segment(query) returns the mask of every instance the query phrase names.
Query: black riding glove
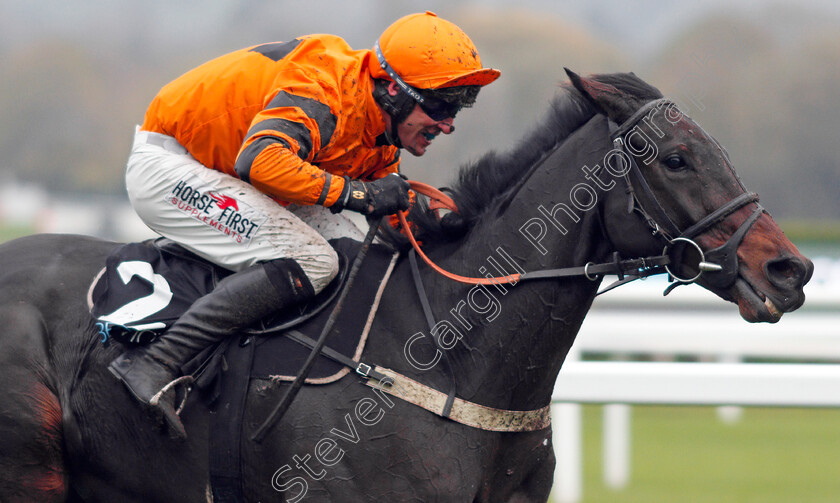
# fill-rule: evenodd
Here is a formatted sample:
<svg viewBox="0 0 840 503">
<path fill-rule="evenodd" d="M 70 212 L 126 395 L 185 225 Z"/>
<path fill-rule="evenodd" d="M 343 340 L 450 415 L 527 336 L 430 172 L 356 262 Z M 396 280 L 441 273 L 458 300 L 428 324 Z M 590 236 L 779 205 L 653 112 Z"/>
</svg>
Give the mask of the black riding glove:
<svg viewBox="0 0 840 503">
<path fill-rule="evenodd" d="M 357 180 L 350 180 L 346 179 L 344 188 L 337 202 L 329 208 L 334 214 L 346 209 L 375 217 L 393 214 L 400 210 L 407 210 L 410 204 L 409 193 L 409 183 L 397 174 L 392 174 L 371 182 L 364 182 Z"/>
</svg>

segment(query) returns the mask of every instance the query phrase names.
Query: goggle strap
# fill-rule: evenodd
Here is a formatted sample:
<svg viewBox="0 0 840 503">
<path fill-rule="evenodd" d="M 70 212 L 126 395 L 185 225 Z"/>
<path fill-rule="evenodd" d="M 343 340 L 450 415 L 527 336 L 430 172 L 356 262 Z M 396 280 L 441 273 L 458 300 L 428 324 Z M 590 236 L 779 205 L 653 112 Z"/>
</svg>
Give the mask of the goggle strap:
<svg viewBox="0 0 840 503">
<path fill-rule="evenodd" d="M 424 99 L 418 91 L 404 81 L 394 70 L 389 64 L 382 53 L 378 39 L 374 45 L 374 50 L 381 67 L 393 80 L 399 87 L 416 101 L 421 104 L 424 103 Z"/>
</svg>

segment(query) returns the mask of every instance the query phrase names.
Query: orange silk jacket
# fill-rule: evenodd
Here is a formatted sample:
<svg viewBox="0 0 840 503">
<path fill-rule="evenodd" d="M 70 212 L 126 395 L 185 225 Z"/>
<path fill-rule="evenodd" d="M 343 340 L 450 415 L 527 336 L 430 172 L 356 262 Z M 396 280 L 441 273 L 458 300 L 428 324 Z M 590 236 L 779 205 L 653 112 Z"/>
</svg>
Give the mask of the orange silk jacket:
<svg viewBox="0 0 840 503">
<path fill-rule="evenodd" d="M 328 35 L 312 35 L 285 42 L 271 43 L 239 50 L 210 61 L 188 72 L 165 86 L 153 100 L 146 113 L 142 129 L 172 136 L 205 166 L 240 178 L 279 201 L 330 206 L 336 202 L 344 186 L 343 175 L 372 181 L 399 170 L 399 150 L 383 141 L 386 123 L 372 95 L 373 85 L 368 65 L 376 63 L 371 50 L 354 51 L 339 37 Z"/>
</svg>

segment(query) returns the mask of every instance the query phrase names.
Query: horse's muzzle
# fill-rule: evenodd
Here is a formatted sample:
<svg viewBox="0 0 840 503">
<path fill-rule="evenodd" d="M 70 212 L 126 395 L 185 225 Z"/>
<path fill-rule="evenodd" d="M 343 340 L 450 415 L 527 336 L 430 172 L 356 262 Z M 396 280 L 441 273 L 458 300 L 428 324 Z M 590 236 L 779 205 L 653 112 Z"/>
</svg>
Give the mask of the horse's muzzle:
<svg viewBox="0 0 840 503">
<path fill-rule="evenodd" d="M 777 309 L 782 312 L 789 312 L 798 308 L 804 303 L 805 297 L 802 291 L 803 287 L 811 279 L 814 267 L 812 262 L 804 257 L 791 256 L 769 260 L 765 263 L 764 268 L 765 275 L 770 284 L 778 290 L 778 294 L 770 296 Z"/>
</svg>

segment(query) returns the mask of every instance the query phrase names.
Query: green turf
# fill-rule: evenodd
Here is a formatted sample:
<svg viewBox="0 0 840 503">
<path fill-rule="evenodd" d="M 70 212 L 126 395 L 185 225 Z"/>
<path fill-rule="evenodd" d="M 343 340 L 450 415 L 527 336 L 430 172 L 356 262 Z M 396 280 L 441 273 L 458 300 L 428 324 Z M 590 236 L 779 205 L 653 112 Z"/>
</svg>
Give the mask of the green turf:
<svg viewBox="0 0 840 503">
<path fill-rule="evenodd" d="M 718 419 L 714 408 L 694 407 L 634 407 L 632 412 L 631 473 L 628 486 L 621 490 L 611 490 L 603 484 L 602 460 L 601 407 L 585 406 L 584 411 L 584 503 L 840 503 L 840 410 L 745 408 L 742 418 L 736 424 L 725 424 Z"/>
<path fill-rule="evenodd" d="M 1 243 L 20 237 L 32 234 L 34 232 L 32 228 L 27 226 L 4 225 L 0 224 L 0 243 Z"/>
</svg>

